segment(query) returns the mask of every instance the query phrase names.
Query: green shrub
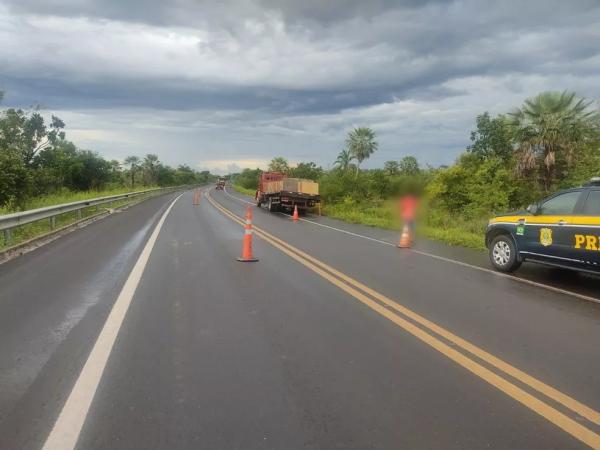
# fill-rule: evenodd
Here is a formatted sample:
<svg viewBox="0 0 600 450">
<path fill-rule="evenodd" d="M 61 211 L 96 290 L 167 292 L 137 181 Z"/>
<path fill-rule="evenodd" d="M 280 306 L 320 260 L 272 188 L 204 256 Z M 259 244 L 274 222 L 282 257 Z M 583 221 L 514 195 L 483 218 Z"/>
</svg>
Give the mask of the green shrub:
<svg viewBox="0 0 600 450">
<path fill-rule="evenodd" d="M 232 176 L 232 180 L 234 184 L 245 189 L 256 191 L 258 187 L 258 181 L 259 177 L 262 172 L 259 168 L 255 169 L 245 169 L 240 173 Z"/>
</svg>

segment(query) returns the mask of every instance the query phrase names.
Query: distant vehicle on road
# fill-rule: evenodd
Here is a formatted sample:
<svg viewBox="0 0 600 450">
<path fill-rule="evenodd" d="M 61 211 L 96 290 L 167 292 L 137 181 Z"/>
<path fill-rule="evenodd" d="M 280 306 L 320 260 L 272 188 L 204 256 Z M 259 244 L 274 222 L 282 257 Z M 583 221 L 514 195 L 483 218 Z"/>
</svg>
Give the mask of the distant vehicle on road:
<svg viewBox="0 0 600 450">
<path fill-rule="evenodd" d="M 297 207 L 300 214 L 305 213 L 307 208 L 313 207 L 320 202 L 319 189 L 319 184 L 311 180 L 296 178 L 289 178 L 285 174 L 278 172 L 262 172 L 259 177 L 258 189 L 255 196 L 256 205 L 259 207 L 264 204 L 266 204 L 270 212 L 280 211 L 281 209 L 292 210 Z"/>
<path fill-rule="evenodd" d="M 593 273 L 600 273 L 600 178 L 593 178 L 589 183 L 581 187 L 559 191 L 535 204 L 530 205 L 525 211 L 503 215 L 490 219 L 485 239 L 492 265 L 498 270 L 504 272 L 511 272 L 519 268 L 523 261 L 528 261 Z"/>
<path fill-rule="evenodd" d="M 224 178 L 219 178 L 217 181 L 215 190 L 223 190 L 226 182 Z"/>
</svg>

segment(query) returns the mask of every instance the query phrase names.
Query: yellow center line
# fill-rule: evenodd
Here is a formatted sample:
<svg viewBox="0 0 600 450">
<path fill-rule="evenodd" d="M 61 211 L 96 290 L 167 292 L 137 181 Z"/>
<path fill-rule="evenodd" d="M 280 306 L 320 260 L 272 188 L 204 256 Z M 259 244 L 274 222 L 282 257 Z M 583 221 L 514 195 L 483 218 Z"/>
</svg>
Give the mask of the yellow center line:
<svg viewBox="0 0 600 450">
<path fill-rule="evenodd" d="M 259 228 L 254 227 L 257 232 L 263 233 L 280 244 L 295 252 L 341 279 L 389 306 L 412 320 L 418 323 L 493 366 L 520 381 L 596 424 L 600 426 L 600 413 L 515 367 L 425 318 L 354 279 L 319 260 Z"/>
<path fill-rule="evenodd" d="M 258 236 L 372 309 L 468 370 L 581 441 L 593 448 L 600 448 L 600 436 L 569 417 L 441 341 L 437 338 L 394 313 L 364 294 L 367 294 L 458 346 L 557 402 L 596 423 L 600 423 L 600 414 L 596 411 L 507 363 L 406 308 L 311 256 L 271 235 L 258 227 L 254 227 Z M 234 221 L 244 224 L 240 218 L 215 201 L 207 194 L 210 203 Z"/>
<path fill-rule="evenodd" d="M 600 413 L 526 373 L 520 370 L 477 346 L 454 334 L 440 326 L 361 283 L 357 281 L 298 249 L 294 249 L 299 255 L 322 267 L 343 280 L 366 293 L 418 323 L 493 366 L 561 404 L 596 424 L 600 426 Z M 268 236 L 285 246 L 292 247 L 286 243 L 273 236 Z M 257 231 L 268 234 L 256 227 Z"/>
</svg>

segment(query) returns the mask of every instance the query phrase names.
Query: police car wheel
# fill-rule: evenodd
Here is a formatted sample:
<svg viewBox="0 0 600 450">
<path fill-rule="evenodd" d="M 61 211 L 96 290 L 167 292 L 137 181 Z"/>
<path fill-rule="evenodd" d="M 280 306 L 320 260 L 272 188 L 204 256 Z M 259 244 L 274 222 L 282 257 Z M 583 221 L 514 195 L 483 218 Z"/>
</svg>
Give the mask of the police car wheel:
<svg viewBox="0 0 600 450">
<path fill-rule="evenodd" d="M 517 251 L 514 242 L 510 236 L 506 235 L 500 235 L 493 239 L 491 244 L 489 253 L 491 262 L 495 269 L 504 272 L 511 272 L 517 269 L 521 264 L 517 257 Z"/>
</svg>

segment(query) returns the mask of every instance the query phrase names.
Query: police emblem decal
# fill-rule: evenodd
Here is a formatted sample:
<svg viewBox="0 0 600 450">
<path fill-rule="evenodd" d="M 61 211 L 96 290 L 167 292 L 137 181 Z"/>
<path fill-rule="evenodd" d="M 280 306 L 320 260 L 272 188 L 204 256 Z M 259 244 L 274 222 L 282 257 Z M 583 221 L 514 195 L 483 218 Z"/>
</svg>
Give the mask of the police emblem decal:
<svg viewBox="0 0 600 450">
<path fill-rule="evenodd" d="M 544 246 L 548 246 L 552 244 L 552 229 L 548 228 L 541 228 L 540 231 L 540 243 Z"/>
</svg>

